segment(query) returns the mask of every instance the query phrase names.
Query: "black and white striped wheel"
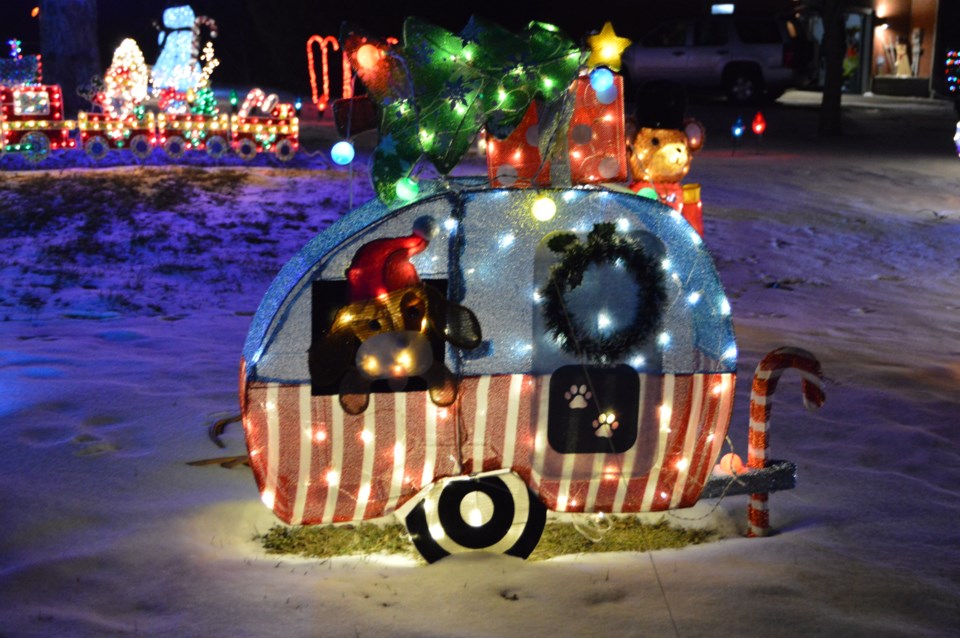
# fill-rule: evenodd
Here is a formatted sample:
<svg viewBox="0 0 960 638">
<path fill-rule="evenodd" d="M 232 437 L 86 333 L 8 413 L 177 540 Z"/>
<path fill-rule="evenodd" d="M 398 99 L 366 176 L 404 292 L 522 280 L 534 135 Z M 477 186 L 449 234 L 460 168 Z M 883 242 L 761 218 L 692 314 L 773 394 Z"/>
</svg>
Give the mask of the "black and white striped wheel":
<svg viewBox="0 0 960 638">
<path fill-rule="evenodd" d="M 539 542 L 546 520 L 546 507 L 518 476 L 511 472 L 467 477 L 458 477 L 441 481 L 433 485 L 406 517 L 406 525 L 412 541 L 423 557 L 431 563 L 451 554 L 479 551 L 486 551 L 527 558 Z"/>
</svg>

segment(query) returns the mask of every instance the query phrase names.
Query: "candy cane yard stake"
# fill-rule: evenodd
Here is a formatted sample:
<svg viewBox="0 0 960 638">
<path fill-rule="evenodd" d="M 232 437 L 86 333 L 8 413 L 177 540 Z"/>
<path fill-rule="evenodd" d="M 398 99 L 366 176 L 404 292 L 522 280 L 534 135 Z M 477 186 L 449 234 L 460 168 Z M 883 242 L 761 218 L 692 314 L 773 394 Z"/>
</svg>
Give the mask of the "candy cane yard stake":
<svg viewBox="0 0 960 638">
<path fill-rule="evenodd" d="M 322 37 L 318 35 L 313 35 L 308 39 L 307 44 L 308 70 L 311 84 L 312 100 L 318 110 L 322 115 L 330 99 L 328 55 L 328 46 L 332 47 L 335 52 L 340 49 L 339 43 L 335 37 L 331 36 Z M 342 55 L 342 98 L 347 99 L 353 96 L 351 83 L 352 69 L 348 55 Z M 322 85 L 323 91 L 322 95 L 318 95 L 315 62 L 312 44 L 316 44 L 320 47 L 322 70 Z"/>
<path fill-rule="evenodd" d="M 808 351 L 797 348 L 783 347 L 768 353 L 758 365 L 754 377 L 751 395 L 747 465 L 749 469 L 762 469 L 766 466 L 768 442 L 767 435 L 772 407 L 772 398 L 780 378 L 784 371 L 792 368 L 798 370 L 802 377 L 802 392 L 805 407 L 810 411 L 822 406 L 825 400 L 823 388 L 823 375 L 819 361 Z M 748 506 L 748 536 L 765 536 L 769 528 L 768 493 L 755 493 L 750 495 Z"/>
</svg>

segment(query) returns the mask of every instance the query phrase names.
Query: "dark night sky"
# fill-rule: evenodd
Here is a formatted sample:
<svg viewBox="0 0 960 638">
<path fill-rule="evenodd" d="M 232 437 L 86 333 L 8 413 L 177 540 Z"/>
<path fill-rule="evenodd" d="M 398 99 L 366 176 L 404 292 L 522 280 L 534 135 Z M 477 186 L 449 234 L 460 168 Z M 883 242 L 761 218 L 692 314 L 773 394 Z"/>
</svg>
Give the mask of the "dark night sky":
<svg viewBox="0 0 960 638">
<path fill-rule="evenodd" d="M 454 0 L 427 0 L 391 3 L 344 0 L 195 0 L 190 3 L 197 14 L 210 16 L 218 22 L 220 33 L 214 44 L 222 65 L 213 74 L 213 86 L 264 86 L 304 93 L 308 90 L 305 44 L 311 34 L 339 36 L 342 22 L 347 21 L 376 35 L 401 37 L 403 19 L 414 14 L 452 31 L 460 31 L 472 14 L 481 15 L 515 32 L 533 19 L 555 24 L 577 41 L 610 19 L 619 33 L 634 38 L 647 30 L 664 4 L 658 0 L 611 1 L 578 5 L 540 0 L 521 2 L 498 0 L 470 3 Z M 158 56 L 157 33 L 151 23 L 161 20 L 164 8 L 185 3 L 166 0 L 98 0 L 101 63 L 104 68 L 109 64 L 113 50 L 124 37 L 132 37 L 137 41 L 149 64 Z M 30 9 L 37 4 L 37 0 L 4 0 L 0 16 L 0 35 L 3 39 L 2 47 L 11 36 L 23 40 L 24 53 L 40 52 L 37 21 L 29 17 Z M 700 0 L 690 0 L 695 6 Z"/>
</svg>

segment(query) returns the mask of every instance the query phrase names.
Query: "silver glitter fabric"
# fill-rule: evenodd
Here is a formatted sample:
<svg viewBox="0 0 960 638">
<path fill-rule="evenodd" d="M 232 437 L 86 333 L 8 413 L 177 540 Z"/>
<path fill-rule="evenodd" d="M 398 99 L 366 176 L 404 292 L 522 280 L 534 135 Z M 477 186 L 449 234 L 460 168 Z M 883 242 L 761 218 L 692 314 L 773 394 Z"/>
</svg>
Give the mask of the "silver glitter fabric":
<svg viewBox="0 0 960 638">
<path fill-rule="evenodd" d="M 539 190 L 490 189 L 484 180 L 462 179 L 446 182 L 423 182 L 419 200 L 392 209 L 374 200 L 350 213 L 308 243 L 283 269 L 270 287 L 255 316 L 243 352 L 249 378 L 290 383 L 310 383 L 306 354 L 311 342 L 313 282 L 341 280 L 357 249 L 374 238 L 410 236 L 415 220 L 427 215 L 435 220 L 440 231 L 426 250 L 411 259 L 422 279 L 447 280 L 447 297 L 474 311 L 483 331 L 483 346 L 459 356 L 448 348 L 447 362 L 465 375 L 516 374 L 547 374 L 558 367 L 579 362 L 576 356 L 563 351 L 546 328 L 537 293 L 546 283 L 558 258 L 545 244 L 556 233 L 573 233 L 583 240 L 596 224 L 610 223 L 661 265 L 667 294 L 657 330 L 618 361 L 645 373 L 735 372 L 736 348 L 729 306 L 710 255 L 695 231 L 674 210 L 635 194 L 600 188 L 543 189 Z M 636 283 L 615 264 L 599 264 L 584 272 L 584 283 L 565 297 L 588 330 L 614 331 L 630 322 L 636 309 Z M 547 196 L 556 206 L 556 214 L 542 222 L 530 213 L 534 200 Z"/>
</svg>

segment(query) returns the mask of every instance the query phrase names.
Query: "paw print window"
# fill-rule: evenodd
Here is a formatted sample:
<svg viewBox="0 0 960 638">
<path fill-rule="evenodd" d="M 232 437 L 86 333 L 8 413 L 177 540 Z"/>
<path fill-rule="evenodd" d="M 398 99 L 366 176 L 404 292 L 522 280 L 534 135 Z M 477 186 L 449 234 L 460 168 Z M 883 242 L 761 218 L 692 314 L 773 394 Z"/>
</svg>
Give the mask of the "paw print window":
<svg viewBox="0 0 960 638">
<path fill-rule="evenodd" d="M 622 453 L 631 448 L 637 440 L 640 392 L 640 380 L 635 370 L 625 364 L 610 367 L 569 365 L 560 367 L 550 378 L 548 428 L 548 442 L 554 451 L 565 454 Z"/>
</svg>

